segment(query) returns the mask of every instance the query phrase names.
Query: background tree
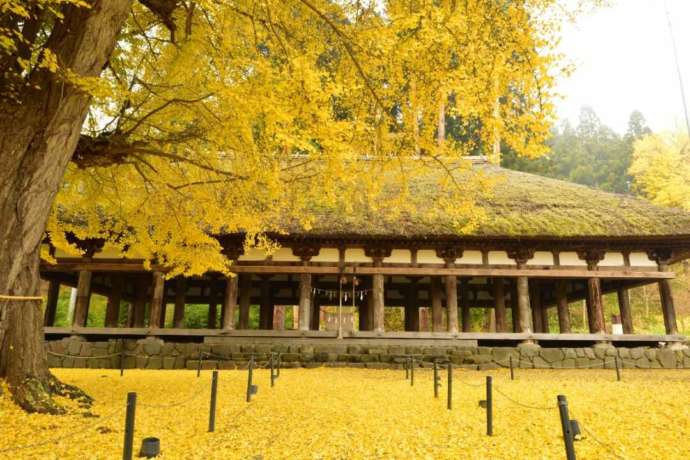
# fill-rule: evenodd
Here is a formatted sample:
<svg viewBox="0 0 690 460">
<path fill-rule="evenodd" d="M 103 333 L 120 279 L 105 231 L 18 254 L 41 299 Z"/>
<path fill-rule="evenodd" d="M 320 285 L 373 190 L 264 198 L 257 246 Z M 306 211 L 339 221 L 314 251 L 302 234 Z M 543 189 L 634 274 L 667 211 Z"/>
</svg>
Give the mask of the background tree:
<svg viewBox="0 0 690 460">
<path fill-rule="evenodd" d="M 558 61 L 551 48 L 563 10 L 552 0 L 530 0 L 519 2 L 379 2 L 308 0 L 246 2 L 130 0 L 5 0 L 0 25 L 0 222 L 0 293 L 15 296 L 37 295 L 39 250 L 46 228 L 52 245 L 69 249 L 68 232 L 80 239 L 97 237 L 126 256 L 154 260 L 171 268 L 171 275 L 229 268 L 216 235 L 241 229 L 250 235 L 249 244 L 270 245 L 263 232 L 297 225 L 309 229 L 312 213 L 333 205 L 345 208 L 387 206 L 403 213 L 410 197 L 405 178 L 432 168 L 443 171 L 439 212 L 455 212 L 458 232 L 471 228 L 478 219 L 473 199 L 486 188 L 482 184 L 460 183 L 452 175 L 459 156 L 467 152 L 459 143 L 438 142 L 437 121 L 441 113 L 476 121 L 481 130 L 473 134 L 487 144 L 499 138 L 519 155 L 540 155 L 552 115 L 550 102 Z M 16 300 L 0 300 L 0 377 L 6 378 L 17 401 L 29 410 L 59 412 L 49 394 L 65 389 L 49 374 L 42 347 L 40 304 Z M 276 216 L 289 207 L 295 222 L 279 222 Z M 396 183 L 397 193 L 385 193 L 385 183 Z"/>
</svg>

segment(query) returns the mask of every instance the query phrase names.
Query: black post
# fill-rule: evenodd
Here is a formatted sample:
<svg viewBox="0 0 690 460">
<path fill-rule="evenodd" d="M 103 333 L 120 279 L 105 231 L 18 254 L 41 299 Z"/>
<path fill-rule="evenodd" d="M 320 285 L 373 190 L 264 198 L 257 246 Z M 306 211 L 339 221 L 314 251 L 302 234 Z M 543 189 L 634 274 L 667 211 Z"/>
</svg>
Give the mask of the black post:
<svg viewBox="0 0 690 460">
<path fill-rule="evenodd" d="M 209 426 L 208 432 L 214 432 L 215 428 L 216 403 L 217 397 L 218 371 L 214 369 L 212 374 L 211 397 L 210 403 Z"/>
<path fill-rule="evenodd" d="M 271 353 L 270 362 L 270 386 L 273 387 L 274 385 L 275 376 L 274 371 L 275 366 L 274 365 L 274 355 L 275 354 Z"/>
<path fill-rule="evenodd" d="M 414 368 L 415 364 L 414 362 L 414 358 L 411 358 L 410 361 L 410 380 L 411 386 L 414 386 Z"/>
<path fill-rule="evenodd" d="M 618 357 L 614 357 L 615 363 L 616 373 L 617 377 L 617 381 L 620 381 L 621 379 L 621 375 Z"/>
<path fill-rule="evenodd" d="M 448 368 L 447 395 L 447 409 L 450 410 L 452 409 L 452 384 L 453 380 L 452 377 L 453 372 L 452 363 L 448 361 Z"/>
<path fill-rule="evenodd" d="M 493 433 L 493 417 L 492 406 L 493 402 L 492 397 L 492 377 L 487 375 L 486 380 L 486 409 L 487 435 L 492 437 Z"/>
<path fill-rule="evenodd" d="M 433 366 L 433 376 L 434 394 L 434 398 L 438 398 L 439 394 L 438 393 L 439 385 L 438 364 L 435 360 Z"/>
<path fill-rule="evenodd" d="M 248 363 L 248 378 L 247 387 L 246 398 L 246 402 L 250 402 L 251 401 L 252 389 L 252 378 L 254 361 L 253 362 L 253 356 Z"/>
<path fill-rule="evenodd" d="M 120 375 L 122 378 L 124 371 L 124 340 L 121 340 L 120 361 L 119 359 L 120 371 Z"/>
<path fill-rule="evenodd" d="M 125 425 L 123 455 L 123 460 L 131 460 L 133 453 L 133 442 L 135 419 L 136 403 L 137 395 L 134 391 L 127 394 L 127 399 Z"/>
<path fill-rule="evenodd" d="M 197 371 L 197 377 L 201 376 L 200 375 L 201 365 L 202 358 L 202 354 L 200 351 L 198 356 Z"/>
<path fill-rule="evenodd" d="M 567 400 L 564 395 L 559 395 L 557 397 L 564 440 L 567 460 L 576 460 L 575 452 L 574 450 L 572 429 L 569 417 Z"/>
<path fill-rule="evenodd" d="M 511 380 L 514 380 L 514 374 L 513 361 L 512 356 L 509 357 L 510 369 L 510 374 Z"/>
<path fill-rule="evenodd" d="M 410 359 L 408 356 L 405 360 L 404 364 L 405 374 L 405 379 L 409 379 L 409 367 L 410 369 L 409 363 Z"/>
</svg>

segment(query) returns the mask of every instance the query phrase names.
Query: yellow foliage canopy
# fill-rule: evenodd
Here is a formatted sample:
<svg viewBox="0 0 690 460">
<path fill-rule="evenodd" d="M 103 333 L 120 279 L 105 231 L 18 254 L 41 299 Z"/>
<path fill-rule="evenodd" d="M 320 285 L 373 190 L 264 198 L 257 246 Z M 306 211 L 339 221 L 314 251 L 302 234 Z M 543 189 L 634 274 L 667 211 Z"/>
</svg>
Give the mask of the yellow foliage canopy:
<svg viewBox="0 0 690 460">
<path fill-rule="evenodd" d="M 56 202 L 48 230 L 53 245 L 70 250 L 65 233 L 105 239 L 112 248 L 126 256 L 157 261 L 172 268 L 171 276 L 177 273 L 198 274 L 210 270 L 226 271 L 229 263 L 213 235 L 242 232 L 249 235 L 247 244 L 272 245 L 262 234 L 284 231 L 286 225 L 277 218 L 286 208 L 308 230 L 314 209 L 388 208 L 405 213 L 410 195 L 406 178 L 440 169 L 449 174 L 438 184 L 446 195 L 429 207 L 428 220 L 440 212 L 452 215 L 458 234 L 473 228 L 483 216 L 475 205 L 476 198 L 487 191 L 489 183 L 448 180 L 453 171 L 467 167 L 457 159 L 469 153 L 489 153 L 498 142 L 522 155 L 541 155 L 553 114 L 554 78 L 562 71 L 560 58 L 554 51 L 560 22 L 571 14 L 554 0 L 434 2 L 384 1 L 270 0 L 247 2 L 201 0 L 181 3 L 172 11 L 154 11 L 136 2 L 101 80 L 84 79 L 53 58 L 49 49 L 35 48 L 23 65 L 24 72 L 41 65 L 66 82 L 92 94 L 93 102 L 80 143 Z M 59 20 L 63 4 L 86 5 L 78 0 L 44 0 L 28 10 L 18 0 L 7 0 L 1 7 L 28 19 L 41 14 Z M 0 54 L 21 45 L 11 30 L 0 30 Z M 386 180 L 403 186 L 395 197 L 383 193 Z"/>
<path fill-rule="evenodd" d="M 634 148 L 633 161 L 630 168 L 630 173 L 634 178 L 634 184 L 638 191 L 657 204 L 690 210 L 690 140 L 686 133 L 667 133 L 663 134 L 651 134 L 636 142 Z"/>
</svg>

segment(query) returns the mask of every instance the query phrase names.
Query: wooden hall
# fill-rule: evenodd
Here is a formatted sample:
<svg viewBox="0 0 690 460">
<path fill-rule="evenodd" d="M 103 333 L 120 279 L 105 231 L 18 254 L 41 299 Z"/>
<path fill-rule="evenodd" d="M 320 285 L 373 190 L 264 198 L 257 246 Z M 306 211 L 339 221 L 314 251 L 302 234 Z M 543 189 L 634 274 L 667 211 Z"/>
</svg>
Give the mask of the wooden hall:
<svg viewBox="0 0 690 460">
<path fill-rule="evenodd" d="M 322 212 L 308 231 L 295 227 L 294 231 L 270 235 L 281 247 L 270 255 L 256 249 L 244 250 L 242 234 L 218 235 L 225 255 L 234 261 L 232 276 L 211 272 L 202 277 L 166 279 L 165 268 L 154 264 L 146 271 L 142 260 L 113 258 L 98 240 L 79 241 L 84 257 L 70 257 L 56 252 L 57 264 L 41 263 L 41 275 L 49 284 L 45 323 L 46 337 L 125 338 L 155 337 L 197 341 L 221 337 L 351 340 L 380 339 L 439 341 L 467 340 L 506 345 L 524 342 L 598 343 L 669 343 L 686 341 L 678 332 L 669 265 L 690 257 L 690 213 L 656 206 L 640 199 L 598 191 L 579 185 L 500 168 L 478 160 L 467 174 L 480 174 L 497 180 L 492 191 L 478 203 L 486 216 L 471 233 L 453 234 L 449 222 L 423 220 L 412 213 L 390 219 L 385 210 L 373 215 L 367 212 L 344 215 Z M 665 327 L 665 335 L 639 335 L 634 332 L 628 289 L 646 285 L 658 287 Z M 54 323 L 60 286 L 75 288 L 70 327 L 56 327 Z M 578 301 L 586 303 L 588 333 L 572 333 L 569 304 Z M 104 324 L 87 324 L 92 293 L 108 297 Z M 602 295 L 616 294 L 622 331 L 614 331 L 604 313 Z M 189 305 L 204 305 L 208 312 L 206 327 L 188 328 L 184 318 Z M 434 207 L 434 182 L 421 179 L 416 184 L 421 204 Z M 402 324 L 393 331 L 386 327 L 386 311 L 401 311 Z M 483 331 L 472 330 L 479 314 L 485 319 Z M 252 312 L 258 311 L 258 329 L 252 327 Z M 286 330 L 285 315 L 290 310 L 291 328 Z"/>
</svg>

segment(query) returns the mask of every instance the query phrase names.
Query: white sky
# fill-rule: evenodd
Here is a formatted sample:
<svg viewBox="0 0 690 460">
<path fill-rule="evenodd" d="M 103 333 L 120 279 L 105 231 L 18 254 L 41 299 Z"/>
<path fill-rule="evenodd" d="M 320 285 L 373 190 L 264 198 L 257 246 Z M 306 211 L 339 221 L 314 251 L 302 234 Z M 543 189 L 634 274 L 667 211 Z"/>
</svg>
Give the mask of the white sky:
<svg viewBox="0 0 690 460">
<path fill-rule="evenodd" d="M 580 107 L 587 105 L 593 107 L 603 122 L 621 134 L 625 131 L 630 112 L 636 109 L 642 112 L 651 128 L 656 131 L 685 127 L 682 104 L 664 5 L 668 5 L 677 45 L 686 94 L 690 98 L 690 0 L 613 0 L 613 6 L 601 9 L 579 19 L 576 25 L 570 24 L 565 27 L 560 49 L 577 68 L 572 76 L 560 82 L 559 91 L 564 98 L 557 103 L 559 117 L 577 122 Z"/>
</svg>

